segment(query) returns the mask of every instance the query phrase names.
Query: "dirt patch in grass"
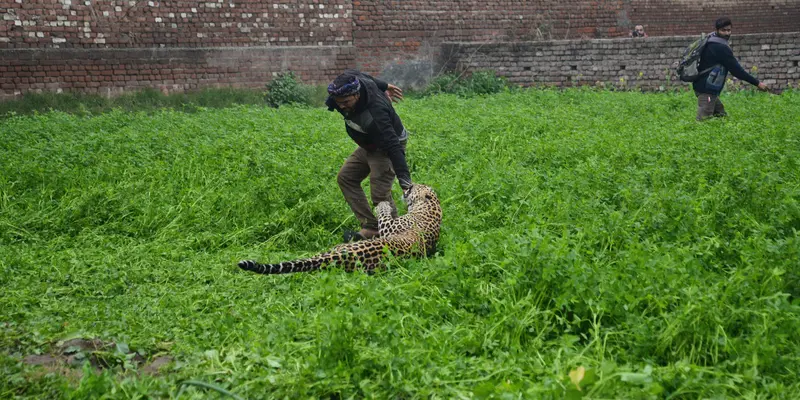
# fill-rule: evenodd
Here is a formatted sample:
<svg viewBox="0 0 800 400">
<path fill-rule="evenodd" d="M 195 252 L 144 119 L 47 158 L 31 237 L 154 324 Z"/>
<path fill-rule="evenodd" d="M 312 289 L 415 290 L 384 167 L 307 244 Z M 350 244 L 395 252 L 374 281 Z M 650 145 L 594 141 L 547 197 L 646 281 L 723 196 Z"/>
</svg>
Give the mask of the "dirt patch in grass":
<svg viewBox="0 0 800 400">
<path fill-rule="evenodd" d="M 65 376 L 71 380 L 79 380 L 82 376 L 81 366 L 87 361 L 98 372 L 107 369 L 118 367 L 125 371 L 134 370 L 143 375 L 157 375 L 160 368 L 172 362 L 174 358 L 164 355 L 160 355 L 147 362 L 147 357 L 140 352 L 133 352 L 128 349 L 127 345 L 104 341 L 97 338 L 89 339 L 77 338 L 61 342 L 54 346 L 50 354 L 30 355 L 23 358 L 22 362 L 28 365 L 41 366 L 46 373 L 52 372 Z"/>
</svg>

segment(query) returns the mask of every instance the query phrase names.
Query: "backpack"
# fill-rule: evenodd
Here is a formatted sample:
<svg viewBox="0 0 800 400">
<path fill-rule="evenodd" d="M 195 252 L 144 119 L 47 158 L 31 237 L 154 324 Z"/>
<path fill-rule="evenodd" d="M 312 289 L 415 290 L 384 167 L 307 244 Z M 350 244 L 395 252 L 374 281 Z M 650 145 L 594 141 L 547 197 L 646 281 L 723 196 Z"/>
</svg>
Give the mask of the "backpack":
<svg viewBox="0 0 800 400">
<path fill-rule="evenodd" d="M 709 34 L 701 34 L 701 37 L 690 44 L 684 51 L 683 55 L 678 64 L 676 71 L 677 75 L 682 82 L 694 82 L 702 75 L 710 71 L 713 67 L 702 71 L 698 71 L 701 55 L 707 43 L 712 36 Z"/>
</svg>

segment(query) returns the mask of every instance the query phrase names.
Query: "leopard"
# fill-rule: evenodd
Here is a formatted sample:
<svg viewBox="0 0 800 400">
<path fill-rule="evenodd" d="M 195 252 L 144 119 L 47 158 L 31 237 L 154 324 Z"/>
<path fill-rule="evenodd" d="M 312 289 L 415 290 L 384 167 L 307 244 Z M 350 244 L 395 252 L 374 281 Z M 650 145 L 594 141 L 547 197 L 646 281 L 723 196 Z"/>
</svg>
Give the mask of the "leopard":
<svg viewBox="0 0 800 400">
<path fill-rule="evenodd" d="M 372 238 L 354 242 L 339 244 L 328 251 L 308 258 L 269 264 L 265 264 L 252 260 L 243 260 L 237 263 L 241 269 L 261 274 L 281 274 L 316 271 L 336 265 L 348 272 L 359 270 L 372 274 L 386 267 L 385 260 L 389 253 L 396 258 L 422 258 L 435 254 L 440 234 L 442 218 L 442 209 L 438 198 L 432 187 L 416 183 L 402 195 L 407 207 L 407 214 L 397 217 L 392 217 L 393 205 L 387 201 L 379 202 L 375 208 L 378 224 L 378 235 Z"/>
</svg>

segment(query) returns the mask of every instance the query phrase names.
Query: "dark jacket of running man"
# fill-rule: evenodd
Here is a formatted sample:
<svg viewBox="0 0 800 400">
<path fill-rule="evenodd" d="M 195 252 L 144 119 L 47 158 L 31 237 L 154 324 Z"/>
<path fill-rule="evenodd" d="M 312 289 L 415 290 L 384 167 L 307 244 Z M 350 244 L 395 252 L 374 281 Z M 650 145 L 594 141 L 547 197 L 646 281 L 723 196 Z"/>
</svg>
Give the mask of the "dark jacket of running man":
<svg viewBox="0 0 800 400">
<path fill-rule="evenodd" d="M 698 71 L 707 71 L 699 76 L 697 80 L 692 83 L 693 88 L 698 99 L 698 106 L 697 121 L 709 117 L 727 116 L 725 109 L 719 98 L 727 79 L 728 71 L 737 78 L 756 86 L 761 90 L 767 90 L 767 86 L 745 71 L 733 54 L 732 50 L 728 43 L 731 33 L 732 24 L 729 18 L 722 17 L 715 22 L 716 31 L 712 33 L 702 53 L 698 67 Z"/>
<path fill-rule="evenodd" d="M 747 72 L 740 64 L 734 55 L 727 39 L 720 37 L 714 32 L 703 50 L 698 68 L 699 71 L 710 70 L 706 73 L 701 75 L 697 81 L 693 82 L 693 88 L 695 92 L 715 95 L 719 95 L 723 89 L 729 72 L 738 79 L 745 81 L 755 86 L 759 85 L 760 81 Z"/>
<path fill-rule="evenodd" d="M 336 109 L 344 118 L 346 131 L 358 147 L 345 162 L 337 176 L 337 180 L 347 202 L 363 227 L 359 234 L 366 239 L 377 235 L 377 221 L 359 183 L 369 176 L 371 197 L 374 205 L 382 201 L 391 202 L 396 217 L 396 209 L 391 194 L 392 183 L 396 175 L 402 190 L 407 191 L 412 185 L 411 177 L 405 155 L 405 146 L 408 134 L 385 92 L 391 88 L 399 92 L 399 88 L 355 70 L 347 70 L 329 86 L 329 97 L 326 102 L 330 112 Z"/>
</svg>

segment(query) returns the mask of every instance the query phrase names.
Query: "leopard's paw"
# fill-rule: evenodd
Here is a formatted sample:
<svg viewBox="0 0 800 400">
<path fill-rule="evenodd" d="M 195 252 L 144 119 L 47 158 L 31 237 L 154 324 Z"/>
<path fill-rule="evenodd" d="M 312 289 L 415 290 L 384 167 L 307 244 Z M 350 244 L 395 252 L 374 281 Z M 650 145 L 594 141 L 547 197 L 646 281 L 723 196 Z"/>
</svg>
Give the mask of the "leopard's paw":
<svg viewBox="0 0 800 400">
<path fill-rule="evenodd" d="M 376 213 L 379 215 L 385 214 L 390 215 L 392 211 L 392 207 L 390 203 L 388 201 L 384 201 L 377 204 L 376 209 Z"/>
</svg>

